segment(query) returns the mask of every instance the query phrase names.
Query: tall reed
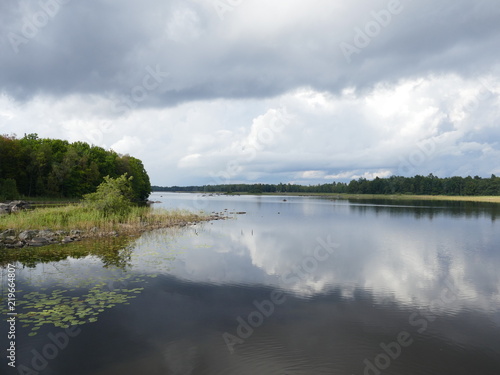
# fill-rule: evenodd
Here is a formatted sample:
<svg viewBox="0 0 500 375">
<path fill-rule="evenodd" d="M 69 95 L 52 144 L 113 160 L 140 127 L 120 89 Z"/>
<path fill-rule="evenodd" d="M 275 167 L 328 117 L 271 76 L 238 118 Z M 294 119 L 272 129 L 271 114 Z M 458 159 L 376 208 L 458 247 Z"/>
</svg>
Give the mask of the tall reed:
<svg viewBox="0 0 500 375">
<path fill-rule="evenodd" d="M 19 230 L 31 229 L 36 230 L 48 229 L 53 230 L 78 230 L 87 231 L 92 230 L 100 232 L 108 231 L 135 232 L 155 228 L 174 226 L 206 219 L 205 215 L 193 213 L 188 211 L 152 209 L 148 207 L 134 207 L 124 215 L 104 215 L 99 211 L 90 209 L 80 204 L 55 207 L 38 208 L 33 210 L 23 211 L 7 215 L 0 216 L 0 230 L 10 229 Z"/>
</svg>

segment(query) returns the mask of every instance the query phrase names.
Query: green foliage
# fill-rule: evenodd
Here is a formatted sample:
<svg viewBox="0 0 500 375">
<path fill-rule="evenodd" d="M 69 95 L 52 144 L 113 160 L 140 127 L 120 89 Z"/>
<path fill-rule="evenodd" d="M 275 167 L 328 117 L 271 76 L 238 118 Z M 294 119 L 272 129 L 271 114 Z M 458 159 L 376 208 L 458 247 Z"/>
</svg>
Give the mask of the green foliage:
<svg viewBox="0 0 500 375">
<path fill-rule="evenodd" d="M 117 291 L 110 291 L 105 289 L 105 283 L 101 283 L 90 289 L 87 294 L 79 296 L 72 296 L 68 290 L 55 290 L 50 293 L 34 292 L 23 294 L 23 300 L 18 303 L 22 312 L 18 316 L 20 322 L 23 323 L 23 327 L 31 327 L 31 332 L 28 336 L 35 336 L 40 328 L 44 325 L 66 328 L 77 325 L 96 322 L 101 313 L 120 304 L 126 304 L 131 298 L 136 298 L 136 294 L 140 294 L 144 288 L 140 287 L 131 289 L 121 289 Z"/>
<path fill-rule="evenodd" d="M 132 200 L 139 201 L 145 201 L 148 197 L 151 191 L 151 187 L 149 178 L 141 161 L 135 158 L 128 155 L 124 155 L 118 162 L 118 170 L 121 171 L 121 174 L 126 173 L 134 177 L 131 184 L 133 192 Z"/>
<path fill-rule="evenodd" d="M 19 198 L 19 193 L 17 189 L 16 181 L 15 180 L 11 178 L 6 178 L 8 179 L 0 179 L 0 201 L 9 200 L 14 200 Z"/>
<path fill-rule="evenodd" d="M 89 209 L 96 210 L 107 217 L 113 215 L 124 216 L 130 212 L 132 207 L 132 200 L 134 193 L 132 187 L 133 176 L 127 177 L 126 173 L 117 178 L 112 178 L 109 176 L 104 177 L 104 182 L 99 185 L 96 192 L 84 195 L 84 203 Z"/>
<path fill-rule="evenodd" d="M 248 192 L 251 194 L 262 194 L 263 192 L 262 185 L 260 184 L 258 184 L 251 187 Z"/>
<path fill-rule="evenodd" d="M 28 197 L 44 196 L 73 198 L 94 192 L 105 176 L 117 177 L 127 173 L 134 178 L 132 185 L 133 192 L 132 199 L 136 201 L 145 201 L 149 195 L 151 188 L 149 177 L 141 161 L 128 155 L 120 155 L 113 151 L 90 145 L 84 142 L 78 142 L 70 143 L 64 140 L 52 139 L 40 139 L 37 134 L 29 134 L 18 140 L 15 135 L 0 135 L 0 179 L 14 179 L 21 194 Z"/>
</svg>

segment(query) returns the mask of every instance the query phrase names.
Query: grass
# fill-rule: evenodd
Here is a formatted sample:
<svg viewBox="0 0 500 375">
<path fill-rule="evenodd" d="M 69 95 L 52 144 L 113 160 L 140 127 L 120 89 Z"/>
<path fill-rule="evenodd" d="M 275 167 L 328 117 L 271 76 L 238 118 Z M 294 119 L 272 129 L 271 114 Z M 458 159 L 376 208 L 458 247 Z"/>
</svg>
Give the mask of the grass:
<svg viewBox="0 0 500 375">
<path fill-rule="evenodd" d="M 77 204 L 58 207 L 46 207 L 33 210 L 23 211 L 13 214 L 0 216 L 0 230 L 8 229 L 21 230 L 41 230 L 45 229 L 56 230 L 80 230 L 86 232 L 92 230 L 93 233 L 104 233 L 113 231 L 130 234 L 138 233 L 148 230 L 187 224 L 185 223 L 206 220 L 205 216 L 185 211 L 175 210 L 171 211 L 161 210 L 153 210 L 148 207 L 133 207 L 127 215 L 104 216 L 98 211 L 89 209 Z"/>
</svg>

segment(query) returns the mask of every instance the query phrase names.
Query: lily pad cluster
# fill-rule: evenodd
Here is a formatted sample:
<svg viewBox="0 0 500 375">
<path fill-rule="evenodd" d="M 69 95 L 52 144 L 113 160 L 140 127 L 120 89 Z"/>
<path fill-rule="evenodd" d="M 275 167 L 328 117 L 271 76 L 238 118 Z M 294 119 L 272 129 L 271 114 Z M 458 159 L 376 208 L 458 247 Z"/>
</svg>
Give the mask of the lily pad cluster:
<svg viewBox="0 0 500 375">
<path fill-rule="evenodd" d="M 176 231 L 158 231 L 145 234 L 133 244 L 126 241 L 89 241 L 84 249 L 79 243 L 64 247 L 64 253 L 56 259 L 38 259 L 39 254 L 33 254 L 33 264 L 28 265 L 21 261 L 17 262 L 17 286 L 26 290 L 16 290 L 18 320 L 25 329 L 31 327 L 30 336 L 34 336 L 45 325 L 53 326 L 62 328 L 96 322 L 106 310 L 121 305 L 127 305 L 142 292 L 149 279 L 171 271 L 172 264 L 182 247 L 177 244 Z M 3 315 L 6 305 L 0 294 L 0 309 Z M 4 277 L 2 272 L 2 283 Z"/>
<path fill-rule="evenodd" d="M 34 336 L 43 325 L 47 324 L 62 328 L 96 322 L 101 313 L 120 304 L 129 304 L 129 300 L 136 297 L 144 288 L 121 289 L 116 291 L 104 290 L 105 284 L 98 284 L 89 290 L 88 293 L 80 296 L 72 296 L 68 294 L 68 290 L 55 290 L 50 293 L 33 292 L 22 295 L 22 300 L 18 304 L 20 312 L 18 316 L 19 321 L 24 324 L 23 327 L 27 327 L 32 326 L 32 331 L 28 336 Z"/>
</svg>

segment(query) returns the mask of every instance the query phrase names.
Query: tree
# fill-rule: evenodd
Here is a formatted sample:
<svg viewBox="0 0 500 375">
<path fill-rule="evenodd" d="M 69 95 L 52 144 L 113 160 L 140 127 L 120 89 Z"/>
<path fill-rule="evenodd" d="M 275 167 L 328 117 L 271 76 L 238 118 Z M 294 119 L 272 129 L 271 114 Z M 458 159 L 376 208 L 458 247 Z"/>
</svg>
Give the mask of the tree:
<svg viewBox="0 0 500 375">
<path fill-rule="evenodd" d="M 126 158 L 128 166 L 128 174 L 133 177 L 132 182 L 132 187 L 134 194 L 133 199 L 137 201 L 145 201 L 151 193 L 151 186 L 150 182 L 149 177 L 144 167 L 142 162 L 138 159 L 130 156 L 127 156 L 122 158 L 124 159 Z"/>
<path fill-rule="evenodd" d="M 28 197 L 34 196 L 75 197 L 79 198 L 86 194 L 94 192 L 99 184 L 103 181 L 103 176 L 118 177 L 125 173 L 134 177 L 132 187 L 134 194 L 133 199 L 139 201 L 146 200 L 150 193 L 151 188 L 148 175 L 141 161 L 128 155 L 122 156 L 111 150 L 107 151 L 102 148 L 82 142 L 69 143 L 68 141 L 55 139 L 39 138 L 37 134 L 28 134 L 18 140 L 15 135 L 0 135 L 0 179 L 14 179 L 18 189 L 21 194 Z"/>
<path fill-rule="evenodd" d="M 16 178 L 19 172 L 19 161 L 20 147 L 19 143 L 15 137 L 15 135 L 7 136 L 9 135 L 0 136 L 0 178 Z"/>
<path fill-rule="evenodd" d="M 16 182 L 14 179 L 9 178 L 7 179 L 3 179 L 5 180 L 0 179 L 0 201 L 9 200 L 14 200 L 19 198 L 19 193 L 17 189 Z"/>
<path fill-rule="evenodd" d="M 96 192 L 84 195 L 84 203 L 88 208 L 96 210 L 106 217 L 115 215 L 120 216 L 124 216 L 131 211 L 133 193 L 131 185 L 132 176 L 128 177 L 124 174 L 117 178 L 112 178 L 109 176 L 104 177 L 104 182 L 99 185 Z"/>
</svg>

